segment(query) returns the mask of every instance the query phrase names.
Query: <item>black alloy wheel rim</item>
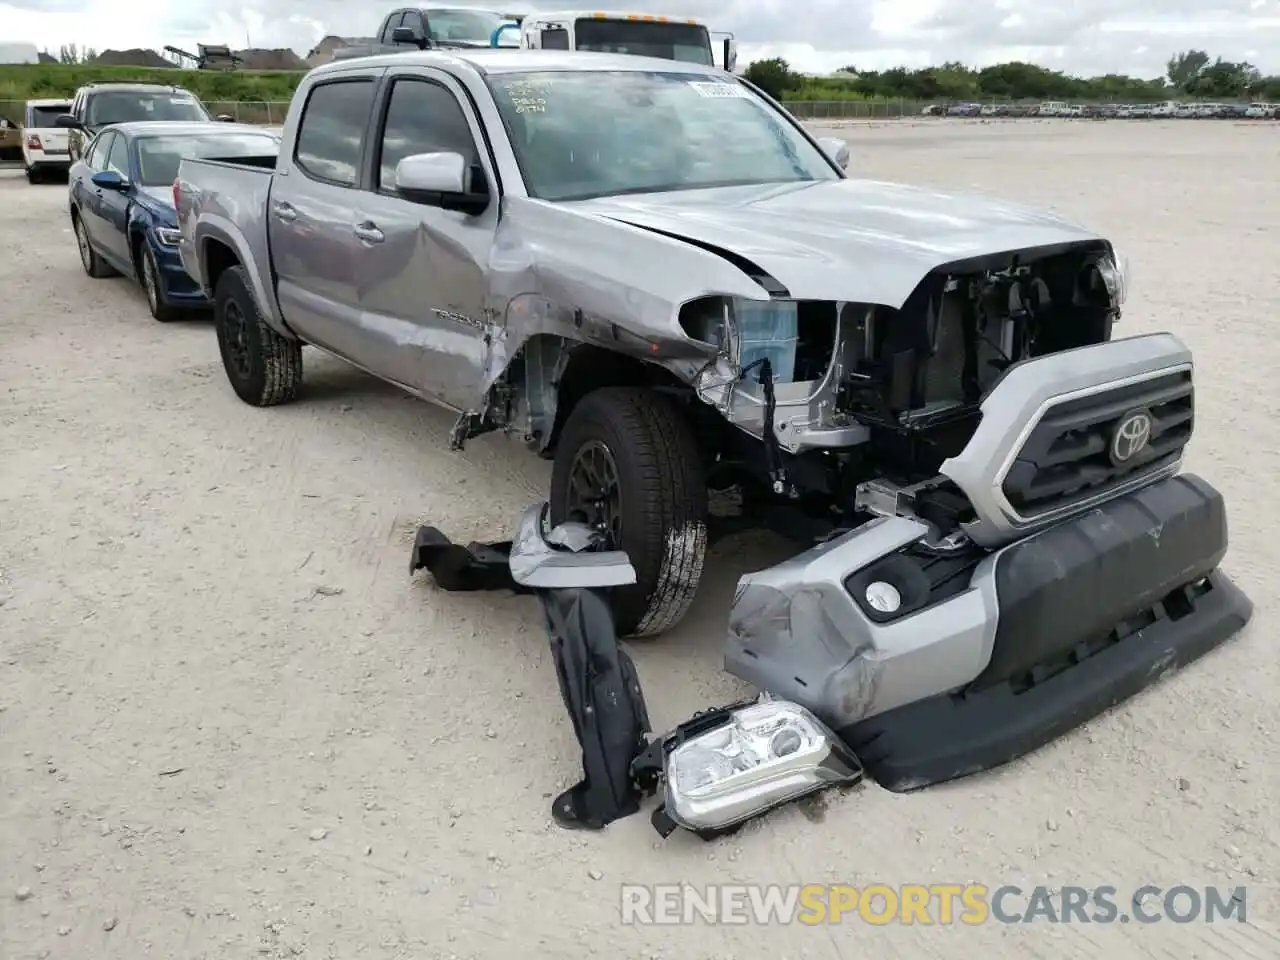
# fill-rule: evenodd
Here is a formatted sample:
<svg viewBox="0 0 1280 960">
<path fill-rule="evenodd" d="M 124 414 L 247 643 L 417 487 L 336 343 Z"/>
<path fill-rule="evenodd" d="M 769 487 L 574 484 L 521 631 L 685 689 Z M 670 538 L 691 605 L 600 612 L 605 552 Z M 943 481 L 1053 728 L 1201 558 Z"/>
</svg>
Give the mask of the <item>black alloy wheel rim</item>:
<svg viewBox="0 0 1280 960">
<path fill-rule="evenodd" d="M 622 496 L 619 472 L 614 455 L 603 441 L 593 440 L 582 445 L 576 453 L 570 469 L 567 511 L 567 519 L 585 523 L 608 535 L 612 546 L 616 548 L 621 542 Z"/>
<path fill-rule="evenodd" d="M 244 312 L 233 299 L 224 305 L 222 327 L 224 332 L 227 356 L 231 366 L 239 378 L 246 379 L 250 376 L 250 355 L 248 337 L 248 322 Z"/>
</svg>

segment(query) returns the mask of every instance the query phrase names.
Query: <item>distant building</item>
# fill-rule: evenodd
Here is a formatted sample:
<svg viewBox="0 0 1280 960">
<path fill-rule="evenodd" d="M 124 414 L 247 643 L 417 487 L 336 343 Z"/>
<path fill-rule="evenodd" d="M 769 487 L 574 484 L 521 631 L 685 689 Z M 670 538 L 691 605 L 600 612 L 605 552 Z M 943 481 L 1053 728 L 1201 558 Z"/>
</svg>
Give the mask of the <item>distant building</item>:
<svg viewBox="0 0 1280 960">
<path fill-rule="evenodd" d="M 376 42 L 375 38 L 344 37 L 330 35 L 323 38 L 308 54 L 306 58 L 307 63 L 312 67 L 333 61 L 336 51 L 350 47 L 360 47 L 372 45 Z"/>
<path fill-rule="evenodd" d="M 32 64 L 41 62 L 38 50 L 35 45 L 30 43 L 2 42 L 0 46 L 0 64 Z"/>
</svg>

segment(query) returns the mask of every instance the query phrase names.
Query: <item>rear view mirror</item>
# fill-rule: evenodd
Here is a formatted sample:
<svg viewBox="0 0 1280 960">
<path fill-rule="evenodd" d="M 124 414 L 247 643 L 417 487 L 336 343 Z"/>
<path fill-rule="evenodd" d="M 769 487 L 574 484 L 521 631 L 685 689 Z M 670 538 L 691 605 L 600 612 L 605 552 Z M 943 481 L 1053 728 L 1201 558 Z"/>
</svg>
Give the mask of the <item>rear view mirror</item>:
<svg viewBox="0 0 1280 960">
<path fill-rule="evenodd" d="M 55 127 L 67 129 L 80 129 L 81 125 L 77 119 L 71 114 L 63 114 L 55 117 Z"/>
<path fill-rule="evenodd" d="M 450 152 L 411 154 L 398 162 L 395 173 L 396 192 L 405 199 L 418 203 L 477 214 L 488 207 L 489 199 L 487 192 L 471 192 L 473 174 L 462 154 Z"/>
<path fill-rule="evenodd" d="M 818 139 L 818 144 L 823 150 L 837 165 L 842 170 L 847 170 L 850 160 L 850 151 L 848 143 L 844 139 L 824 137 Z"/>
</svg>

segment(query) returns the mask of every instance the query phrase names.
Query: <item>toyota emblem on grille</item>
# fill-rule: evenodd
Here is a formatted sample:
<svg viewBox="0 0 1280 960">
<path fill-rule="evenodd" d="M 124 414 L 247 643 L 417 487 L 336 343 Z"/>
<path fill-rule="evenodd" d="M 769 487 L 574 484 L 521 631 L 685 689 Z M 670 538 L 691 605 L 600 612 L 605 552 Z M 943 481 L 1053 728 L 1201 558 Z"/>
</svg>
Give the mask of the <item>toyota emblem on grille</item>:
<svg viewBox="0 0 1280 960">
<path fill-rule="evenodd" d="M 1143 409 L 1126 413 L 1118 423 L 1112 437 L 1109 452 L 1113 465 L 1122 466 L 1130 462 L 1148 446 L 1151 436 L 1153 423 L 1151 415 Z"/>
</svg>

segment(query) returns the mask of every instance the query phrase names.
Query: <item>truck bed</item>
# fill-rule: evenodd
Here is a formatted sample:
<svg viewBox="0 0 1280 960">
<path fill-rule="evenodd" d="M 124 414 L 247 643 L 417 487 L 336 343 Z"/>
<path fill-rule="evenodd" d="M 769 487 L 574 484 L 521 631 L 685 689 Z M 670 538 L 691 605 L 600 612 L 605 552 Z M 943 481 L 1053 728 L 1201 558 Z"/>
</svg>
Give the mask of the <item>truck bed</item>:
<svg viewBox="0 0 1280 960">
<path fill-rule="evenodd" d="M 179 249 L 184 269 L 212 297 L 212 279 L 206 276 L 209 242 L 221 243 L 235 253 L 235 259 L 245 267 L 259 307 L 268 323 L 279 318 L 271 276 L 268 231 L 268 206 L 277 157 L 264 155 L 229 159 L 183 159 L 177 177 L 178 203 L 177 213 L 181 238 Z M 202 250 L 196 244 L 197 229 L 199 233 Z"/>
</svg>

